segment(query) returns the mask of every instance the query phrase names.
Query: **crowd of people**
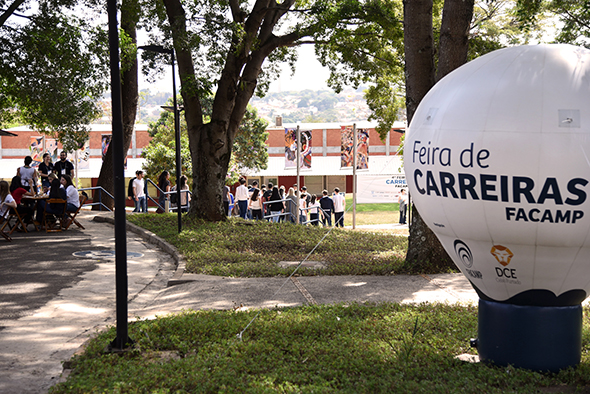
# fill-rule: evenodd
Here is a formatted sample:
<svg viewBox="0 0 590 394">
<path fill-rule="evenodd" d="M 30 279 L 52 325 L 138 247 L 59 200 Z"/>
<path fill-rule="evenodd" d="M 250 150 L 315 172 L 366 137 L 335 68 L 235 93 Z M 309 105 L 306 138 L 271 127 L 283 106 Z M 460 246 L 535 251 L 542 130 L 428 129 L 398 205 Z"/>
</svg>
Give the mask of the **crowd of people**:
<svg viewBox="0 0 590 394">
<path fill-rule="evenodd" d="M 66 212 L 76 212 L 80 205 L 78 190 L 73 184 L 71 175 L 74 167 L 67 159 L 67 153 L 62 151 L 60 155 L 60 160 L 53 165 L 49 153 L 43 154 L 43 161 L 37 169 L 31 166 L 33 159 L 29 156 L 24 157 L 24 165 L 18 168 L 10 183 L 6 181 L 0 181 L 0 222 L 4 221 L 11 209 L 16 210 L 26 226 L 30 224 L 40 226 L 43 221 L 44 213 L 48 213 L 51 219 L 56 220 Z M 46 203 L 51 199 L 58 199 L 65 202 L 58 202 Z M 46 196 L 48 199 L 36 199 L 27 197 Z"/>
<path fill-rule="evenodd" d="M 287 190 L 284 186 L 278 186 L 271 183 L 259 186 L 256 180 L 247 186 L 245 178 L 240 178 L 235 194 L 235 204 L 234 209 L 242 219 L 267 220 L 275 222 L 289 221 L 293 223 L 309 224 L 316 226 L 321 223 L 325 226 L 332 226 L 332 215 L 333 213 L 335 226 L 344 227 L 345 198 L 338 187 L 334 188 L 331 197 L 327 190 L 323 190 L 321 197 L 307 192 L 306 186 L 302 186 L 300 192 L 295 185 Z M 231 216 L 230 208 L 231 198 L 229 186 L 224 186 L 223 199 L 226 215 Z"/>
</svg>

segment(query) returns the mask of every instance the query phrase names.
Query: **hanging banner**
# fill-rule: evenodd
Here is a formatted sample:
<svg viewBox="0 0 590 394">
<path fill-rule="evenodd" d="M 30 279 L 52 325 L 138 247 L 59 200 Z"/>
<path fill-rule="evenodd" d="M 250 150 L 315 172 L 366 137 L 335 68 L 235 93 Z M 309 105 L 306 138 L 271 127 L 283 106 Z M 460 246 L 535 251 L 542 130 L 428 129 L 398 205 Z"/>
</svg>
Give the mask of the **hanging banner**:
<svg viewBox="0 0 590 394">
<path fill-rule="evenodd" d="M 77 167 L 78 171 L 83 170 L 89 170 L 90 168 L 89 162 L 90 150 L 89 145 L 89 141 L 86 141 L 80 148 L 77 152 Z"/>
<path fill-rule="evenodd" d="M 102 155 L 103 161 L 106 154 L 110 143 L 112 138 L 112 135 L 110 134 L 106 135 L 102 135 L 101 138 L 101 145 Z"/>
<path fill-rule="evenodd" d="M 357 129 L 357 170 L 359 169 L 364 170 L 368 170 L 369 158 L 368 154 L 369 138 L 369 129 Z"/>
<path fill-rule="evenodd" d="M 341 126 L 341 168 L 353 168 L 354 144 L 354 139 L 353 126 Z M 369 129 L 357 129 L 357 169 L 365 170 L 368 169 L 368 163 L 369 159 L 368 155 L 369 135 Z"/>
<path fill-rule="evenodd" d="M 353 164 L 353 126 L 341 126 L 341 168 L 352 168 Z"/>
<path fill-rule="evenodd" d="M 43 148 L 43 142 L 44 136 L 35 136 L 30 138 L 30 143 L 29 147 L 30 155 L 33 160 L 31 164 L 30 163 L 31 167 L 37 167 L 42 162 Z"/>
<path fill-rule="evenodd" d="M 297 168 L 296 160 L 297 154 L 297 129 L 293 128 L 285 128 L 285 169 L 292 169 Z M 301 140 L 300 169 L 305 170 L 311 169 L 311 161 L 312 139 L 311 130 L 300 130 Z"/>
<path fill-rule="evenodd" d="M 51 162 L 55 163 L 58 159 L 58 144 L 56 139 L 52 138 L 45 138 L 45 147 L 44 152 L 45 152 L 49 153 L 51 158 Z"/>
<path fill-rule="evenodd" d="M 357 177 L 357 186 L 358 190 L 357 195 L 357 203 L 361 204 L 368 203 L 393 203 L 398 201 L 398 198 L 402 189 L 407 189 L 406 179 L 404 174 L 396 174 L 398 175 L 380 176 L 376 176 L 362 175 Z"/>
</svg>

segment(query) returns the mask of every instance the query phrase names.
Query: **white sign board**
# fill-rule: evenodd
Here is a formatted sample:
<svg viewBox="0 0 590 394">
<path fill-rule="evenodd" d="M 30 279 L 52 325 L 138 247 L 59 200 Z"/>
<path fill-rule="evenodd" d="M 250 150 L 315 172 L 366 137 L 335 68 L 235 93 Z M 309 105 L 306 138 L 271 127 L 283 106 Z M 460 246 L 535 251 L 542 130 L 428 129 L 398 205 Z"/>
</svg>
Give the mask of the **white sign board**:
<svg viewBox="0 0 590 394">
<path fill-rule="evenodd" d="M 396 175 L 382 176 L 357 175 L 357 203 L 361 204 L 366 203 L 388 203 L 397 202 L 401 189 L 407 189 L 405 175 L 401 174 Z"/>
</svg>

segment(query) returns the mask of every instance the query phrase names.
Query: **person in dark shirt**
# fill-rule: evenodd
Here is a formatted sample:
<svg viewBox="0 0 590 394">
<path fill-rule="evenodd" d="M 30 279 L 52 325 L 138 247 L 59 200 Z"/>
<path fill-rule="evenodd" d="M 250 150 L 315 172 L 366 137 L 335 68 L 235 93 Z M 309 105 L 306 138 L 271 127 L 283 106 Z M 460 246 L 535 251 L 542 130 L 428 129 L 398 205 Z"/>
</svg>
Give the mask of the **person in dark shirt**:
<svg viewBox="0 0 590 394">
<path fill-rule="evenodd" d="M 39 170 L 39 174 L 41 178 L 42 186 L 48 189 L 50 185 L 49 174 L 54 171 L 54 166 L 51 160 L 51 156 L 48 152 L 43 155 L 43 162 L 39 164 L 38 168 Z"/>
<path fill-rule="evenodd" d="M 73 172 L 74 168 L 73 164 L 69 161 L 67 159 L 67 154 L 64 150 L 60 154 L 60 160 L 55 163 L 54 166 L 54 171 L 60 176 L 65 174 L 66 175 L 73 177 Z"/>
<path fill-rule="evenodd" d="M 321 207 L 324 213 L 322 217 L 322 222 L 325 227 L 327 221 L 328 225 L 328 226 L 332 226 L 332 221 L 331 217 L 332 213 L 334 210 L 334 204 L 332 199 L 328 196 L 328 192 L 327 190 L 323 190 L 322 195 L 323 193 L 323 196 L 319 201 Z"/>
</svg>

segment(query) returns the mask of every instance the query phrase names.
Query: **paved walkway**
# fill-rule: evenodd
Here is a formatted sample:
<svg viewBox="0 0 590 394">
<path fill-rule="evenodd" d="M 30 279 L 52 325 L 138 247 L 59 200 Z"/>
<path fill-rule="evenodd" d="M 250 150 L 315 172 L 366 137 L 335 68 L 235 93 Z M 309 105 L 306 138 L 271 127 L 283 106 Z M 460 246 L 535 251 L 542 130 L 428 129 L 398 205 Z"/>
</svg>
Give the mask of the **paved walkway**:
<svg viewBox="0 0 590 394">
<path fill-rule="evenodd" d="M 114 250 L 114 231 L 111 214 L 99 214 L 83 212 L 80 219 L 86 230 L 71 229 L 64 233 L 50 234 L 41 233 L 17 234 L 11 244 L 0 239 L 0 259 L 17 265 L 21 258 L 24 250 L 36 253 L 49 243 L 61 245 L 41 255 L 32 264 L 38 264 L 37 273 L 31 273 L 26 287 L 0 283 L 0 296 L 16 291 L 25 306 L 45 287 L 34 283 L 43 283 L 44 267 L 65 259 L 90 259 L 91 264 L 84 266 L 76 277 L 69 285 L 57 290 L 41 307 L 32 302 L 29 310 L 0 321 L 0 393 L 44 393 L 59 380 L 62 373 L 62 362 L 69 359 L 94 332 L 115 323 L 115 280 L 114 259 L 110 257 L 110 251 Z M 478 298 L 466 279 L 460 274 L 450 274 L 426 276 L 324 276 L 291 278 L 227 278 L 183 273 L 183 262 L 177 263 L 173 248 L 150 233 L 129 224 L 127 235 L 129 295 L 129 317 L 153 317 L 188 309 L 216 309 L 297 306 L 318 303 L 359 302 L 392 302 L 415 303 L 425 302 L 476 303 Z"/>
</svg>

